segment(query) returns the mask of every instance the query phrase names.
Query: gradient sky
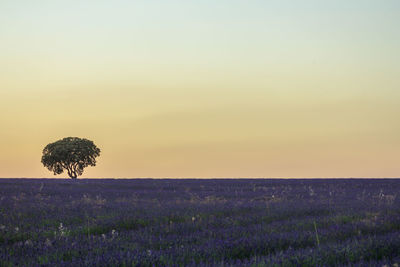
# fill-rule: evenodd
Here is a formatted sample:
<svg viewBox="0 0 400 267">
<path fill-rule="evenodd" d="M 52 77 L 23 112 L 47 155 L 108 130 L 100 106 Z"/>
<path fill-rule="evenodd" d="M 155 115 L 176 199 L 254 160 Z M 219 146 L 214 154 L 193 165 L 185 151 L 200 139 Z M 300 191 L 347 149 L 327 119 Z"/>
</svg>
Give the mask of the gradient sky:
<svg viewBox="0 0 400 267">
<path fill-rule="evenodd" d="M 46 144 L 68 136 L 84 137 L 93 140 L 102 150 L 97 166 L 86 168 L 83 177 L 400 177 L 400 0 L 338 0 L 334 1 L 242 0 L 165 0 L 61 1 L 1 0 L 0 9 L 0 177 L 55 177 L 40 164 L 42 150 Z"/>
</svg>

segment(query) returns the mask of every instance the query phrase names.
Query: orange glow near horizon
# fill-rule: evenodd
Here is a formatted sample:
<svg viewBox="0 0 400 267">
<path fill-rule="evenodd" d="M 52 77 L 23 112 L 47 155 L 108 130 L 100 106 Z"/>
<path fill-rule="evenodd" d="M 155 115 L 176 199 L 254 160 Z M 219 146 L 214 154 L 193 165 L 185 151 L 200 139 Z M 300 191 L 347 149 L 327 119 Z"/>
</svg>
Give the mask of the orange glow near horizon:
<svg viewBox="0 0 400 267">
<path fill-rule="evenodd" d="M 96 167 L 87 167 L 82 177 L 134 178 L 139 177 L 196 177 L 201 178 L 226 177 L 400 177 L 400 124 L 398 120 L 400 91 L 399 19 L 400 4 L 396 1 L 381 3 L 369 1 L 336 1 L 327 7 L 319 1 L 309 1 L 310 5 L 257 1 L 251 4 L 239 1 L 225 2 L 224 6 L 207 0 L 201 3 L 184 3 L 172 0 L 156 4 L 151 1 L 140 3 L 118 0 L 113 5 L 100 1 L 71 1 L 66 5 L 49 1 L 34 5 L 28 1 L 5 1 L 0 4 L 0 122 L 0 177 L 56 177 L 40 164 L 42 148 L 49 143 L 70 135 L 91 139 L 102 151 Z"/>
</svg>

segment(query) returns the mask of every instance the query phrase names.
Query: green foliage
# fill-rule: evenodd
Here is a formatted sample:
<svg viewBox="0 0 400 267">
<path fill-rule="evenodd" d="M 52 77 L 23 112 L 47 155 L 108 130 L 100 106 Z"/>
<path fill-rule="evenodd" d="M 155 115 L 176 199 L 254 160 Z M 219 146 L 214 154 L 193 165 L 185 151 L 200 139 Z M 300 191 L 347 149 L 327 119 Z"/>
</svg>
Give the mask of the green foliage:
<svg viewBox="0 0 400 267">
<path fill-rule="evenodd" d="M 54 173 L 54 175 L 60 174 L 67 170 L 68 175 L 73 179 L 75 179 L 82 174 L 85 167 L 90 166 L 96 166 L 96 159 L 100 154 L 100 150 L 92 141 L 75 137 L 68 137 L 47 145 L 44 149 L 41 161 L 45 167 Z"/>
</svg>

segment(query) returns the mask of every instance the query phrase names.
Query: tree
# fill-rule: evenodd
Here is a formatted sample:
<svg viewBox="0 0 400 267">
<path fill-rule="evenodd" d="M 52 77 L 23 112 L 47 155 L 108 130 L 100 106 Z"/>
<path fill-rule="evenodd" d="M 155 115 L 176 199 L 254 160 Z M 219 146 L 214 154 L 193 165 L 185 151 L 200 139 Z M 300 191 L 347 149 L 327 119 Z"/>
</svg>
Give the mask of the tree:
<svg viewBox="0 0 400 267">
<path fill-rule="evenodd" d="M 75 137 L 68 137 L 47 145 L 43 150 L 43 155 L 41 161 L 45 167 L 54 173 L 54 175 L 61 174 L 66 170 L 70 178 L 75 179 L 82 174 L 85 167 L 90 166 L 96 166 L 96 157 L 100 155 L 100 150 L 92 141 Z"/>
</svg>

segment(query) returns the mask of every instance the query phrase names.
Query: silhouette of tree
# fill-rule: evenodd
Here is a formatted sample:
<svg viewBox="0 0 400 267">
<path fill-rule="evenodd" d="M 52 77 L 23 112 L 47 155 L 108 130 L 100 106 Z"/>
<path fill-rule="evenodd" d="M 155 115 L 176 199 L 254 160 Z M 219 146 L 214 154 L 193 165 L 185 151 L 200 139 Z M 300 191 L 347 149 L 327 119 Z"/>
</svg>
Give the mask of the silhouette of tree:
<svg viewBox="0 0 400 267">
<path fill-rule="evenodd" d="M 96 157 L 100 155 L 100 150 L 92 141 L 75 137 L 68 137 L 47 145 L 43 150 L 43 155 L 41 161 L 45 167 L 52 171 L 55 175 L 63 173 L 66 169 L 70 178 L 75 179 L 82 174 L 85 167 L 90 166 L 96 166 Z"/>
</svg>

